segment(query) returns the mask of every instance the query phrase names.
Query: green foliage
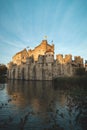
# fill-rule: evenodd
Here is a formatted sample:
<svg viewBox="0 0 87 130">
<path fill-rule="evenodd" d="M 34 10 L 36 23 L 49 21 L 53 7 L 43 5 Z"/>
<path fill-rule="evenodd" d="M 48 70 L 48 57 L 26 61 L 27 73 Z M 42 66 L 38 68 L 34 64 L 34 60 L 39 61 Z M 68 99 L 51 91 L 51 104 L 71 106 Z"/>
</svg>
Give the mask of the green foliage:
<svg viewBox="0 0 87 130">
<path fill-rule="evenodd" d="M 0 64 L 0 79 L 1 79 L 5 78 L 7 73 L 7 69 L 6 65 L 2 64 Z"/>
<path fill-rule="evenodd" d="M 69 89 L 76 86 L 76 85 L 79 86 L 84 87 L 82 88 L 87 88 L 87 76 L 85 75 L 81 76 L 77 76 L 71 77 L 60 77 L 53 80 L 54 86 L 57 87 L 68 89 L 67 88 Z"/>
<path fill-rule="evenodd" d="M 76 75 L 79 76 L 85 76 L 86 75 L 85 68 L 77 68 L 76 71 Z"/>
</svg>

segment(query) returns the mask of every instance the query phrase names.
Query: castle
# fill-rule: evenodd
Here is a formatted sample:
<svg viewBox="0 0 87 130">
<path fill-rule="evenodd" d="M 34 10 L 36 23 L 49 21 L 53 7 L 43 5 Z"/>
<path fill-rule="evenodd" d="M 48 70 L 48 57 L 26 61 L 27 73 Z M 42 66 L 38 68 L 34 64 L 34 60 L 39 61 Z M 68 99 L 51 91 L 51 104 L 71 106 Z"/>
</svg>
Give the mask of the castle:
<svg viewBox="0 0 87 130">
<path fill-rule="evenodd" d="M 64 55 L 58 54 L 56 55 L 56 59 L 54 59 L 54 44 L 50 45 L 51 44 L 48 44 L 47 40 L 42 40 L 41 44 L 34 48 L 33 50 L 29 49 L 28 51 L 25 49 L 15 54 L 12 58 L 12 62 L 8 63 L 8 79 L 13 79 L 36 80 L 53 80 L 55 78 L 59 77 L 68 76 L 70 77 L 74 75 L 76 68 L 81 67 L 83 67 L 83 58 L 79 57 L 81 56 L 75 56 L 73 61 L 72 59 L 72 55 L 71 54 L 63 56 Z"/>
</svg>

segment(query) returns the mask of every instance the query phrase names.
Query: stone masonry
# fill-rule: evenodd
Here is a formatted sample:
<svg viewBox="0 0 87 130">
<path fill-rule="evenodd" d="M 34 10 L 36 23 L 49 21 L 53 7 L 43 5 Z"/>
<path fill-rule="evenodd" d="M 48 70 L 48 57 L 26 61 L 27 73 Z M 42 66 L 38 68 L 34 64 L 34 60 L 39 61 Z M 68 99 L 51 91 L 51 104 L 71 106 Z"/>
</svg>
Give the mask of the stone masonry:
<svg viewBox="0 0 87 130">
<path fill-rule="evenodd" d="M 75 71 L 75 69 L 79 67 L 83 67 L 83 59 L 79 56 L 74 57 L 74 60 L 72 60 L 72 56 L 71 54 L 67 55 L 66 54 L 64 58 L 62 54 L 60 54 L 56 55 L 56 59 L 54 59 L 54 44 L 50 45 L 48 44 L 47 40 L 42 40 L 41 44 L 40 45 L 36 47 L 32 50 L 31 49 L 27 51 L 26 49 L 23 50 L 19 52 L 14 55 L 11 62 L 9 63 L 8 64 L 8 79 L 13 79 L 30 80 L 53 80 L 54 78 L 67 76 L 70 77 L 74 75 Z"/>
</svg>

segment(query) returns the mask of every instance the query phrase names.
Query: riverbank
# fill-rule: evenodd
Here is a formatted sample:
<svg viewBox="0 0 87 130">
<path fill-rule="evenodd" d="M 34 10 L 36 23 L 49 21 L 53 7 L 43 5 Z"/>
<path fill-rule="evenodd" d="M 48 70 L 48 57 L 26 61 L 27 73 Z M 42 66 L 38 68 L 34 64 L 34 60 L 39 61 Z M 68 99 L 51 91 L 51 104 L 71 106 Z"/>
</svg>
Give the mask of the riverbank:
<svg viewBox="0 0 87 130">
<path fill-rule="evenodd" d="M 61 88 L 61 86 L 68 87 L 72 86 L 72 87 L 77 85 L 85 87 L 87 87 L 87 76 L 75 76 L 73 77 L 59 77 L 53 80 L 54 85 L 56 86 L 60 86 Z"/>
<path fill-rule="evenodd" d="M 61 87 L 62 86 L 63 88 L 63 86 L 67 87 L 72 86 L 72 87 L 76 85 L 77 85 L 85 87 L 87 86 L 87 76 L 76 76 L 72 77 L 59 77 L 52 80 L 54 81 L 52 81 L 55 87 L 56 86 L 60 86 Z M 7 82 L 7 77 L 3 76 L 0 76 L 0 83 L 4 83 Z M 20 81 L 21 81 L 21 80 L 20 79 Z M 29 79 L 29 81 L 30 81 L 30 80 Z"/>
</svg>

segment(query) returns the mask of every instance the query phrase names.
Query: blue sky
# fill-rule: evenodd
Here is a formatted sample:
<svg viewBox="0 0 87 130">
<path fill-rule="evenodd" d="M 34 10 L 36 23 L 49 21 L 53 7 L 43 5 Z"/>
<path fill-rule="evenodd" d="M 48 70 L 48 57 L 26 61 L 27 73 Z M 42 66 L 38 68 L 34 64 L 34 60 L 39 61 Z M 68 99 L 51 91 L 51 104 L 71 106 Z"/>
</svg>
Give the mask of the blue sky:
<svg viewBox="0 0 87 130">
<path fill-rule="evenodd" d="M 13 55 L 19 51 L 20 51 L 28 46 L 32 49 L 39 44 L 44 38 L 44 36 L 47 36 L 47 39 L 50 45 L 52 40 L 55 45 L 55 55 L 58 54 L 71 54 L 74 56 L 79 56 L 79 55 L 84 58 L 85 61 L 87 58 L 87 0 L 0 0 L 0 63 L 2 63 L 6 64 L 10 61 L 11 61 Z"/>
</svg>

